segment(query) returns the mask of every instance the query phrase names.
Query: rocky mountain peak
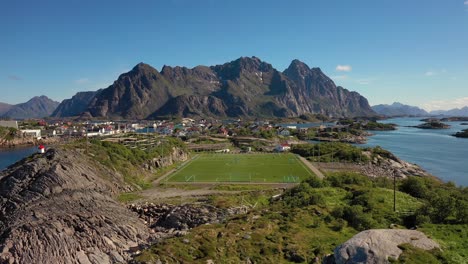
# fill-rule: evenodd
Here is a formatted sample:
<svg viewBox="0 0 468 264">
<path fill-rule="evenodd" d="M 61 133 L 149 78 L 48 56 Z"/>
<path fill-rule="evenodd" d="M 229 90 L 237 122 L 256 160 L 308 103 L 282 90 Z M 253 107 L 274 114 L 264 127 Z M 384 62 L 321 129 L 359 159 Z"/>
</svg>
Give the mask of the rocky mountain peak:
<svg viewBox="0 0 468 264">
<path fill-rule="evenodd" d="M 283 73 L 287 76 L 294 80 L 303 79 L 309 74 L 311 70 L 309 66 L 297 59 L 294 59 L 289 66 Z"/>
<path fill-rule="evenodd" d="M 131 72 L 136 72 L 145 73 L 152 72 L 156 72 L 160 73 L 157 70 L 150 65 L 142 62 L 141 62 L 134 66 L 134 67 Z"/>
</svg>

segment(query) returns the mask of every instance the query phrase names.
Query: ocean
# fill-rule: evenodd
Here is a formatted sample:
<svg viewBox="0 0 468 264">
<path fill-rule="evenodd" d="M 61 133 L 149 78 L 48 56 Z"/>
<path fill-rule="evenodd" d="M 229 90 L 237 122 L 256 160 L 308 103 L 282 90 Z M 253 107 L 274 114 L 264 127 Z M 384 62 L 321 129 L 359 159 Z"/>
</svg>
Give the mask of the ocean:
<svg viewBox="0 0 468 264">
<path fill-rule="evenodd" d="M 398 125 L 398 130 L 392 131 L 371 131 L 375 135 L 368 138 L 368 143 L 363 146 L 379 146 L 390 151 L 400 158 L 409 162 L 417 164 L 430 173 L 439 178 L 445 181 L 451 181 L 459 185 L 468 186 L 468 138 L 457 138 L 450 135 L 463 129 L 468 129 L 468 127 L 460 124 L 464 122 L 443 122 L 452 126 L 451 128 L 438 130 L 432 129 L 420 129 L 405 126 L 414 126 L 423 123 L 419 118 L 395 118 L 381 121 L 383 123 L 394 123 Z"/>
<path fill-rule="evenodd" d="M 31 147 L 33 146 L 30 146 L 26 147 L 10 148 L 4 149 L 0 148 L 0 170 L 4 169 L 10 165 L 36 152 L 37 152 L 37 146 Z"/>
</svg>

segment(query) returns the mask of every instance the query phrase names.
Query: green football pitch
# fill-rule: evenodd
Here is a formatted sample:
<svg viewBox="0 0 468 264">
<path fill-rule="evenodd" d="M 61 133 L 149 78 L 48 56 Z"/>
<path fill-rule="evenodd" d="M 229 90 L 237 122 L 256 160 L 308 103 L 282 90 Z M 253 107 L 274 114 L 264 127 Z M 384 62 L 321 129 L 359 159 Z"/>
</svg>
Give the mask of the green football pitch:
<svg viewBox="0 0 468 264">
<path fill-rule="evenodd" d="M 298 182 L 314 174 L 302 163 L 296 155 L 288 153 L 286 154 L 248 154 L 199 154 L 176 170 L 176 171 L 165 180 L 168 182 L 231 182 L 236 183 L 247 182 L 288 183 Z"/>
</svg>

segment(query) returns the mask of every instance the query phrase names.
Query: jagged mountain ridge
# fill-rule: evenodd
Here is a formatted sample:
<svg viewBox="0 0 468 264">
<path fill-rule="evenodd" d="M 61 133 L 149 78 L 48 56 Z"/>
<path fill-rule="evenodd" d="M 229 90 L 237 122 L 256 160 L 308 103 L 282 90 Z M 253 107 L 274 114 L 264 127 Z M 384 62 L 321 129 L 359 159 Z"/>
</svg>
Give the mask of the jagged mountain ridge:
<svg viewBox="0 0 468 264">
<path fill-rule="evenodd" d="M 39 118 L 47 117 L 51 115 L 60 103 L 52 100 L 46 96 L 36 96 L 31 99 L 27 102 L 14 105 L 7 111 L 0 117 L 16 119 Z"/>
<path fill-rule="evenodd" d="M 242 57 L 236 60 L 224 64 L 209 67 L 205 66 L 198 66 L 194 68 L 164 66 L 160 72 L 149 65 L 141 63 L 134 67 L 130 72 L 122 74 L 112 85 L 98 93 L 84 109 L 84 116 L 97 117 L 139 119 L 160 116 L 193 116 L 197 115 L 223 117 L 279 117 L 296 116 L 309 113 L 318 113 L 336 117 L 351 116 L 370 116 L 375 114 L 368 104 L 367 99 L 358 94 L 339 87 L 318 68 L 311 68 L 298 60 L 294 60 L 284 72 L 277 71 L 271 64 L 262 61 L 255 57 Z M 54 116 L 67 116 L 67 107 L 62 103 L 60 107 L 62 113 L 55 113 Z"/>
<path fill-rule="evenodd" d="M 395 116 L 429 116 L 430 114 L 424 110 L 418 107 L 414 106 L 407 105 L 396 102 L 395 101 L 392 105 L 383 104 L 372 106 L 372 109 L 379 114 L 382 115 L 390 117 Z"/>
</svg>

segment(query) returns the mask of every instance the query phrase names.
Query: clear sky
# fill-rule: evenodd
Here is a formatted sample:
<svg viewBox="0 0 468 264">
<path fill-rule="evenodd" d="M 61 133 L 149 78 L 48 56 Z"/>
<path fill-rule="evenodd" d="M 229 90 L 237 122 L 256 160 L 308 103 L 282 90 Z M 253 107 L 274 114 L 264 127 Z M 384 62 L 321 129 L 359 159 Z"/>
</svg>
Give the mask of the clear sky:
<svg viewBox="0 0 468 264">
<path fill-rule="evenodd" d="M 287 0 L 282 1 L 268 0 L 137 0 L 133 1 L 75 0 L 17 0 L 1 2 L 0 11 L 0 102 L 13 103 L 24 102 L 36 95 L 46 95 L 58 102 L 80 91 L 95 90 L 109 86 L 120 74 L 129 70 L 139 62 L 146 62 L 160 70 L 164 64 L 174 66 L 216 65 L 244 56 L 256 56 L 282 71 L 296 58 L 313 67 L 319 67 L 339 85 L 358 92 L 368 98 L 371 105 L 396 101 L 431 109 L 446 109 L 468 105 L 468 0 L 397 0 L 387 1 L 365 0 Z"/>
</svg>

